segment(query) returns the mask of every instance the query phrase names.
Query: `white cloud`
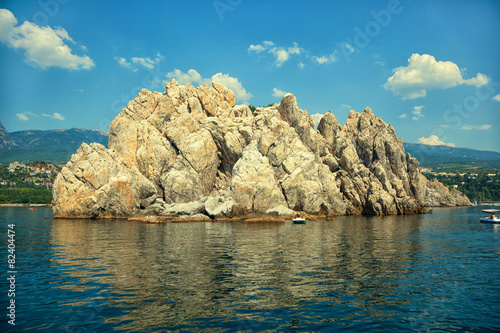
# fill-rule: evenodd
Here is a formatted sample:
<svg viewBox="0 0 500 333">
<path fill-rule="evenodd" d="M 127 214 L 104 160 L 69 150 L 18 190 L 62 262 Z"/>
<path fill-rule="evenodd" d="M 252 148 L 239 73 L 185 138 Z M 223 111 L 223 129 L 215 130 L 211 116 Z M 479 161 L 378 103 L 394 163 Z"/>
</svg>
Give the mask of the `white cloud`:
<svg viewBox="0 0 500 333">
<path fill-rule="evenodd" d="M 497 94 L 497 95 L 493 97 L 493 100 L 500 102 L 500 94 Z"/>
<path fill-rule="evenodd" d="M 289 60 L 291 55 L 296 55 L 296 56 L 300 55 L 303 51 L 303 49 L 299 47 L 298 43 L 294 42 L 291 47 L 277 46 L 274 42 L 270 41 L 263 41 L 262 44 L 251 44 L 247 50 L 250 53 L 254 52 L 258 54 L 262 52 L 266 51 L 270 54 L 272 54 L 275 60 L 274 64 L 278 67 L 281 67 L 285 62 Z M 301 67 L 299 63 L 299 67 Z"/>
<path fill-rule="evenodd" d="M 42 116 L 55 119 L 60 120 L 65 120 L 65 117 L 63 116 L 59 113 L 54 113 L 51 115 L 43 113 L 42 112 Z"/>
<path fill-rule="evenodd" d="M 17 113 L 16 116 L 17 116 L 19 120 L 24 121 L 28 121 L 29 119 L 29 117 L 24 113 Z"/>
<path fill-rule="evenodd" d="M 455 144 L 451 143 L 446 143 L 440 140 L 438 136 L 434 135 L 430 135 L 428 138 L 422 137 L 418 139 L 419 142 L 426 145 L 431 145 L 433 146 L 438 145 L 442 145 L 451 147 L 455 147 Z"/>
<path fill-rule="evenodd" d="M 271 54 L 274 58 L 274 65 L 279 68 L 293 57 L 304 58 L 304 57 L 309 58 L 315 63 L 320 64 L 324 64 L 336 62 L 338 59 L 338 50 L 336 50 L 330 54 L 319 56 L 310 56 L 308 51 L 300 47 L 297 42 L 293 42 L 292 46 L 287 47 L 278 45 L 271 41 L 264 41 L 260 44 L 252 44 L 247 48 L 248 53 L 260 54 L 264 52 Z M 343 49 L 351 53 L 355 51 L 354 47 L 347 43 L 341 44 Z M 302 69 L 306 66 L 304 64 L 301 60 L 297 65 Z"/>
<path fill-rule="evenodd" d="M 222 84 L 228 88 L 233 91 L 237 100 L 244 102 L 246 102 L 254 96 L 245 90 L 240 82 L 237 78 L 229 76 L 228 74 L 216 73 L 218 74 L 213 75 L 211 79 L 212 83 L 214 81 L 218 82 Z"/>
<path fill-rule="evenodd" d="M 27 112 L 20 113 L 16 114 L 19 120 L 26 121 L 27 121 L 32 118 L 40 118 L 40 115 L 32 112 L 27 111 Z M 43 117 L 46 117 L 59 120 L 65 120 L 65 117 L 59 113 L 56 112 L 51 115 L 43 113 L 42 114 Z"/>
<path fill-rule="evenodd" d="M 178 69 L 173 70 L 175 71 L 169 72 L 166 76 L 170 79 L 174 78 L 181 84 L 185 84 L 189 82 L 193 84 L 203 85 L 205 84 L 209 85 L 213 82 L 216 81 L 222 84 L 232 91 L 235 95 L 236 99 L 240 101 L 245 102 L 252 98 L 254 96 L 245 90 L 238 78 L 232 77 L 227 74 L 218 73 L 214 75 L 210 78 L 203 78 L 196 70 L 190 69 L 186 74 Z"/>
<path fill-rule="evenodd" d="M 414 120 L 417 120 L 425 116 L 422 113 L 422 109 L 426 107 L 422 106 L 414 106 L 412 110 L 412 114 L 415 115 L 411 118 Z"/>
<path fill-rule="evenodd" d="M 478 73 L 475 78 L 468 79 L 463 81 L 462 83 L 469 85 L 473 85 L 477 87 L 479 87 L 487 84 L 489 81 L 488 77 L 486 75 L 479 73 Z"/>
<path fill-rule="evenodd" d="M 0 40 L 4 41 L 8 39 L 9 35 L 14 29 L 14 28 L 18 21 L 17 20 L 13 14 L 13 13 L 6 9 L 0 9 Z"/>
<path fill-rule="evenodd" d="M 143 58 L 139 57 L 135 57 L 131 58 L 132 62 L 135 64 L 139 64 L 146 68 L 151 69 L 152 69 L 163 60 L 164 60 L 164 57 L 158 52 L 155 59 L 153 60 L 147 57 Z"/>
<path fill-rule="evenodd" d="M 487 130 L 491 128 L 493 126 L 490 124 L 487 124 L 483 125 L 476 127 L 480 130 Z"/>
<path fill-rule="evenodd" d="M 473 125 L 463 125 L 459 128 L 462 130 L 471 130 L 476 127 Z"/>
<path fill-rule="evenodd" d="M 133 65 L 124 58 L 122 57 L 116 57 L 114 58 L 118 63 L 119 65 L 125 68 L 130 69 L 134 71 L 137 71 L 137 69 L 133 69 L 132 66 Z"/>
<path fill-rule="evenodd" d="M 20 25 L 16 26 L 18 22 L 14 15 L 8 9 L 0 9 L 0 41 L 10 47 L 24 50 L 25 54 L 25 60 L 30 66 L 42 68 L 55 67 L 74 70 L 85 69 L 89 69 L 95 66 L 93 60 L 87 56 L 78 56 L 72 53 L 72 49 L 65 43 L 77 44 L 69 35 L 66 30 L 60 27 L 53 29 L 48 26 L 41 27 L 31 22 L 27 21 Z"/>
<path fill-rule="evenodd" d="M 289 54 L 293 54 L 300 55 L 302 51 L 302 47 L 301 49 L 296 42 L 293 42 L 293 46 L 288 48 L 288 52 Z"/>
<path fill-rule="evenodd" d="M 381 61 L 380 59 L 381 59 L 380 55 L 376 54 L 375 53 L 372 57 L 375 59 L 374 64 L 377 65 L 381 66 L 385 66 L 385 62 Z"/>
<path fill-rule="evenodd" d="M 178 69 L 174 69 L 174 71 L 173 72 L 169 72 L 166 76 L 170 79 L 175 78 L 179 83 L 184 85 L 185 84 L 189 82 L 193 84 L 203 85 L 204 84 L 211 84 L 211 80 L 209 79 L 204 79 L 197 71 L 193 69 L 189 69 L 187 73 L 182 72 Z"/>
<path fill-rule="evenodd" d="M 273 94 L 271 94 L 275 97 L 283 97 L 286 93 L 286 92 L 276 88 L 273 88 Z"/>
<path fill-rule="evenodd" d="M 252 44 L 248 49 L 248 52 L 253 52 L 251 51 L 258 53 L 259 53 L 265 50 L 266 48 L 263 46 L 259 44 L 255 45 Z"/>
<path fill-rule="evenodd" d="M 402 100 L 413 99 L 426 96 L 427 90 L 434 89 L 444 89 L 456 86 L 462 84 L 481 86 L 489 82 L 487 77 L 479 72 L 475 78 L 466 80 L 462 77 L 462 73 L 459 67 L 454 63 L 450 61 L 436 61 L 435 57 L 428 54 L 419 55 L 421 54 L 414 53 L 408 60 L 409 64 L 405 67 L 401 66 L 393 70 L 394 74 L 388 78 L 384 86 L 385 89 L 392 91 L 394 95 L 401 96 Z"/>
<path fill-rule="evenodd" d="M 327 63 L 329 60 L 326 56 L 316 57 L 318 56 L 314 56 L 311 58 L 319 64 Z"/>
<path fill-rule="evenodd" d="M 459 128 L 462 130 L 471 130 L 475 129 L 480 130 L 487 130 L 491 128 L 493 126 L 490 124 L 486 124 L 484 125 L 463 125 Z"/>
<path fill-rule="evenodd" d="M 327 63 L 329 60 L 326 56 L 316 57 L 318 56 L 314 56 L 311 58 L 319 64 Z"/>
<path fill-rule="evenodd" d="M 343 47 L 351 53 L 354 53 L 355 51 L 354 47 L 351 44 L 347 43 L 343 43 Z"/>
<path fill-rule="evenodd" d="M 118 64 L 123 67 L 129 69 L 136 73 L 141 66 L 147 69 L 153 70 L 159 63 L 165 59 L 159 52 L 156 54 L 156 58 L 152 59 L 148 57 L 132 57 L 129 62 L 125 57 L 117 57 L 113 58 L 118 62 Z"/>
<path fill-rule="evenodd" d="M 281 48 L 273 47 L 269 52 L 273 54 L 275 57 L 275 63 L 277 67 L 281 67 L 285 61 L 286 62 L 289 58 L 289 54 L 285 49 Z"/>
<path fill-rule="evenodd" d="M 320 57 L 316 56 L 312 56 L 311 59 L 317 63 L 320 64 L 334 63 L 337 59 L 336 53 L 335 52 L 329 55 L 325 55 Z"/>
<path fill-rule="evenodd" d="M 407 114 L 402 114 L 398 117 L 402 119 L 403 118 L 407 118 Z"/>
</svg>

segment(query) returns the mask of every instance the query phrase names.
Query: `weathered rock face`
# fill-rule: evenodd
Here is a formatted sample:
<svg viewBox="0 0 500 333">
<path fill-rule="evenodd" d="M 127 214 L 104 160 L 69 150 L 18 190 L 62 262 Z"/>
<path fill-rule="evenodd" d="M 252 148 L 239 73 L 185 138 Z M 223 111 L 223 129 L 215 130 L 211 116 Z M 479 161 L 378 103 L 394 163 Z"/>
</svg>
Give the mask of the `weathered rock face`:
<svg viewBox="0 0 500 333">
<path fill-rule="evenodd" d="M 121 217 L 145 214 L 172 215 L 192 215 L 201 214 L 213 218 L 271 212 L 279 206 L 281 211 L 304 211 L 311 214 L 341 215 L 346 214 L 404 214 L 425 212 L 424 204 L 452 205 L 448 196 L 454 197 L 456 205 L 468 204 L 466 198 L 457 199 L 446 188 L 436 191 L 418 171 L 418 162 L 403 150 L 402 140 L 398 139 L 392 126 L 385 123 L 368 108 L 361 113 L 351 111 L 345 125 L 339 125 L 331 111 L 322 118 L 316 132 L 307 111 L 299 109 L 295 96 L 287 94 L 278 105 L 257 109 L 253 115 L 246 105 L 236 105 L 233 92 L 217 83 L 196 88 L 189 84 L 183 86 L 173 80 L 168 83 L 164 94 L 143 89 L 111 123 L 108 150 L 99 144 L 82 145 L 57 178 L 54 188 L 54 216 L 59 217 Z"/>
<path fill-rule="evenodd" d="M 78 218 L 83 217 L 120 217 L 136 215 L 142 209 L 149 206 L 155 201 L 157 191 L 151 182 L 139 172 L 133 169 L 129 169 L 113 152 L 106 149 L 103 145 L 96 143 L 89 145 L 83 143 L 76 153 L 62 170 L 61 174 L 56 178 L 53 189 L 53 195 L 56 203 L 53 208 L 54 216 L 58 217 L 62 216 Z"/>
<path fill-rule="evenodd" d="M 457 206 L 467 206 L 472 205 L 470 201 L 464 194 L 459 191 L 455 189 L 450 190 L 440 182 L 436 180 L 428 183 L 426 190 L 426 196 L 424 201 L 424 205 L 428 207 L 433 207 L 446 206 L 450 207 Z"/>
</svg>

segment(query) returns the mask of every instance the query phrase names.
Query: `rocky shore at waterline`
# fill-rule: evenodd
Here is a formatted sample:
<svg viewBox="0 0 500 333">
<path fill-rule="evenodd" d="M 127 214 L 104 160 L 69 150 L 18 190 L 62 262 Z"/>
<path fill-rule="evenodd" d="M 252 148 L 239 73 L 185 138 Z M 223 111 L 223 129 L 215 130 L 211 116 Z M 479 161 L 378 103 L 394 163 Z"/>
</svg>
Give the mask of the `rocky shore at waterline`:
<svg viewBox="0 0 500 333">
<path fill-rule="evenodd" d="M 189 84 L 181 85 L 172 79 L 163 94 L 143 89 L 110 124 L 108 149 L 98 143 L 82 144 L 58 176 L 53 187 L 53 210 L 55 218 L 132 218 L 148 216 L 167 216 L 216 219 L 262 214 L 292 215 L 294 211 L 302 211 L 313 216 L 412 214 L 426 213 L 426 203 L 450 206 L 471 205 L 466 197 L 427 180 L 418 170 L 418 161 L 404 151 L 402 139 L 398 138 L 392 126 L 375 116 L 370 107 L 359 113 L 351 110 L 345 125 L 341 125 L 330 111 L 326 113 L 315 131 L 313 121 L 306 111 L 299 108 L 296 98 L 291 94 L 285 95 L 279 104 L 258 108 L 253 112 L 245 105 L 236 105 L 233 92 L 217 82 L 196 88 Z"/>
</svg>

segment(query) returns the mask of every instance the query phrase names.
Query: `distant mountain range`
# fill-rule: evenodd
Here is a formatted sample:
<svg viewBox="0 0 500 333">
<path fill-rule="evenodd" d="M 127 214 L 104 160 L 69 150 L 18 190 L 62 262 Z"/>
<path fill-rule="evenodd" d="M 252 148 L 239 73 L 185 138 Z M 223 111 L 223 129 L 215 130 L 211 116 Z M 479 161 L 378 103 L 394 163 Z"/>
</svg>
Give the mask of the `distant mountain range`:
<svg viewBox="0 0 500 333">
<path fill-rule="evenodd" d="M 421 166 L 430 166 L 439 163 L 467 163 L 487 161 L 492 162 L 500 162 L 500 153 L 491 151 L 484 151 L 465 148 L 460 148 L 445 146 L 431 146 L 422 144 L 408 143 L 403 143 L 405 152 L 408 152 L 413 157 L 417 158 Z"/>
<path fill-rule="evenodd" d="M 8 133 L 0 122 L 0 164 L 6 164 L 15 161 L 27 162 L 34 161 L 47 161 L 57 164 L 63 164 L 67 162 L 84 141 L 86 143 L 97 142 L 107 146 L 108 138 L 108 133 L 100 130 L 75 128 L 62 130 L 50 130 L 44 131 L 40 130 L 20 131 Z M 459 148 L 444 146 L 431 146 L 422 144 L 404 143 L 404 149 L 412 156 L 418 159 L 421 166 L 434 166 L 439 163 L 466 163 L 486 161 L 500 162 L 500 153 L 491 151 L 483 151 L 464 148 Z"/>
<path fill-rule="evenodd" d="M 100 130 L 92 130 L 76 128 L 60 130 L 48 130 L 44 131 L 40 130 L 20 131 L 8 133 L 0 122 L 0 164 L 7 164 L 14 161 L 26 162 L 35 161 L 48 161 L 57 164 L 63 164 L 70 160 L 71 156 L 80 146 L 84 142 L 86 143 L 97 142 L 107 146 L 108 138 L 108 133 Z"/>
</svg>

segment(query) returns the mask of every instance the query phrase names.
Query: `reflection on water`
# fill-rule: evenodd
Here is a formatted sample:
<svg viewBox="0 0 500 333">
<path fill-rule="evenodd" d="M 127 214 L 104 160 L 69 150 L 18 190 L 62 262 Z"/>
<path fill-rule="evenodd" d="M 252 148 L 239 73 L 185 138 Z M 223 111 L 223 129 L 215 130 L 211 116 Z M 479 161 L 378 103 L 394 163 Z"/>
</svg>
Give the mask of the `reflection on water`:
<svg viewBox="0 0 500 333">
<path fill-rule="evenodd" d="M 143 224 L 117 220 L 45 220 L 46 233 L 39 231 L 43 226 L 34 220 L 24 228 L 31 235 L 20 240 L 24 244 L 31 240 L 30 251 L 25 253 L 26 265 L 25 275 L 37 276 L 24 303 L 33 306 L 49 306 L 57 315 L 50 315 L 52 324 L 41 324 L 47 317 L 44 311 L 25 322 L 25 328 L 50 331 L 90 332 L 95 331 L 216 331 L 231 332 L 298 331 L 367 330 L 400 331 L 451 330 L 494 331 L 500 329 L 498 298 L 500 287 L 497 277 L 500 266 L 500 235 L 494 226 L 477 224 L 477 212 L 473 209 L 437 210 L 431 215 L 372 217 L 340 217 L 332 221 L 314 221 L 303 225 L 241 222 Z"/>
<path fill-rule="evenodd" d="M 235 330 L 276 324 L 284 309 L 297 310 L 296 318 L 289 318 L 297 324 L 304 322 L 347 320 L 355 316 L 383 319 L 396 314 L 398 306 L 408 303 L 408 299 L 398 294 L 396 281 L 406 274 L 416 253 L 420 252 L 418 236 L 421 216 L 366 218 L 359 217 L 339 218 L 332 222 L 321 221 L 300 225 L 291 224 L 199 223 L 156 225 L 128 223 L 120 221 L 54 220 L 51 239 L 57 247 L 59 265 L 75 267 L 68 273 L 84 281 L 94 281 L 107 287 L 106 292 L 115 296 L 107 302 L 109 306 L 124 308 L 126 314 L 109 320 L 115 323 L 123 323 L 119 329 L 142 330 L 153 327 L 182 328 L 198 324 L 209 327 L 219 321 L 233 321 L 237 323 Z M 323 308 L 313 310 L 316 318 L 298 315 L 300 311 L 311 312 L 315 302 Z M 68 288 L 79 288 L 68 284 Z"/>
</svg>

